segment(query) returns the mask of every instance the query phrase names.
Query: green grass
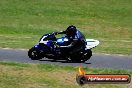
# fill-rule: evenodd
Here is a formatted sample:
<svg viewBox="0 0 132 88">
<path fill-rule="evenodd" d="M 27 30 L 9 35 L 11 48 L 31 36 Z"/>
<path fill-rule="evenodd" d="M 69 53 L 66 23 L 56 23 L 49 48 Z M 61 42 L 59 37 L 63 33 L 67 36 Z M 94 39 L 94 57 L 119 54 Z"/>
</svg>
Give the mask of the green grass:
<svg viewBox="0 0 132 88">
<path fill-rule="evenodd" d="M 132 85 L 131 83 L 129 84 L 88 84 L 83 86 L 79 86 L 76 82 L 76 76 L 78 73 L 78 67 L 64 66 L 55 65 L 47 64 L 29 64 L 10 62 L 0 62 L 0 88 L 128 88 Z M 98 69 L 88 68 L 84 68 L 87 74 L 128 74 L 132 75 L 132 71 L 128 70 L 122 70 L 104 69 Z"/>
<path fill-rule="evenodd" d="M 101 41 L 101 46 L 100 44 L 98 48 L 96 48 L 94 52 L 100 53 L 105 53 L 124 54 L 131 55 L 132 49 L 131 44 L 132 46 L 132 10 L 131 12 L 132 6 L 132 1 L 130 0 L 77 0 L 45 0 L 29 0 L 31 1 L 25 0 L 1 0 L 0 3 L 0 47 L 22 48 L 31 48 L 44 33 L 55 31 L 66 30 L 67 26 L 72 24 L 75 25 L 85 34 L 86 38 L 93 38 L 98 40 Z M 113 41 L 110 40 L 115 40 Z M 129 41 L 127 42 L 124 41 Z"/>
</svg>

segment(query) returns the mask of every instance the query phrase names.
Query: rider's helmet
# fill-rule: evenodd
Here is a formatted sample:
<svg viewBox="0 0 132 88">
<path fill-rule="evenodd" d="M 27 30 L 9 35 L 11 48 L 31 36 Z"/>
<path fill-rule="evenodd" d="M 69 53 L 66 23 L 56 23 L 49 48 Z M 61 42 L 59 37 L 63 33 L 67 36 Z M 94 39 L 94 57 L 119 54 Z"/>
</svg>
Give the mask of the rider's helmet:
<svg viewBox="0 0 132 88">
<path fill-rule="evenodd" d="M 66 35 L 70 37 L 73 36 L 77 35 L 76 34 L 77 29 L 76 28 L 76 27 L 72 25 L 68 27 L 65 32 L 66 32 Z"/>
</svg>

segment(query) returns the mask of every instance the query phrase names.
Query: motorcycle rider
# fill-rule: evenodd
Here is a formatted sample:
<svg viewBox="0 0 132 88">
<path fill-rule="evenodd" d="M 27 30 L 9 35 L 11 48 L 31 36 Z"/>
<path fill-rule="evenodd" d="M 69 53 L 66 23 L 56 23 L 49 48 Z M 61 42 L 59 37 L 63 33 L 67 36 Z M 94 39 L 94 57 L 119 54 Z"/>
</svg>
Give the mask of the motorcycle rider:
<svg viewBox="0 0 132 88">
<path fill-rule="evenodd" d="M 66 37 L 67 37 L 69 41 L 68 40 L 69 44 L 65 46 L 58 46 L 59 49 L 60 47 L 61 52 L 65 53 L 66 54 L 73 54 L 75 52 L 79 51 L 84 48 L 85 48 L 86 42 L 85 44 L 85 39 L 84 35 L 74 26 L 72 25 L 68 27 L 65 31 L 59 32 L 56 34 L 66 34 L 65 38 Z"/>
</svg>

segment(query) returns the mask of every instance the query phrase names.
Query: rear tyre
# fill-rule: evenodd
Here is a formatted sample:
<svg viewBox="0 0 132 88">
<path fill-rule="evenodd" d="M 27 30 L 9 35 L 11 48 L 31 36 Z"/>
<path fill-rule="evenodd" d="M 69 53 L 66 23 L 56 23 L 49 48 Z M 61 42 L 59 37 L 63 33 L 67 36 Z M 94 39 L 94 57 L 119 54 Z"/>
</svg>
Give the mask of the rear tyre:
<svg viewBox="0 0 132 88">
<path fill-rule="evenodd" d="M 31 57 L 31 60 L 37 60 L 42 59 L 42 57 L 40 51 L 35 49 L 33 46 L 30 50 L 29 48 L 28 55 L 30 59 Z"/>
<path fill-rule="evenodd" d="M 92 51 L 89 49 L 83 52 L 77 53 L 79 54 L 73 55 L 71 56 L 71 60 L 72 62 L 83 63 L 91 58 L 92 54 Z"/>
<path fill-rule="evenodd" d="M 89 49 L 87 50 L 86 50 L 82 57 L 82 59 L 84 62 L 90 59 L 92 55 L 92 51 Z"/>
</svg>

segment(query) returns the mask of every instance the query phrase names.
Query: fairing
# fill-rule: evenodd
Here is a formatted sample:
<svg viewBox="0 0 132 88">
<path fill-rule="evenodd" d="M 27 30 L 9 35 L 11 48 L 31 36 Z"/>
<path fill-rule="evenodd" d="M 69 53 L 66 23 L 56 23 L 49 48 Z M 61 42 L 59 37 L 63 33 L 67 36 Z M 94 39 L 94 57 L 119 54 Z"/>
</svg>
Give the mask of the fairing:
<svg viewBox="0 0 132 88">
<path fill-rule="evenodd" d="M 99 46 L 99 41 L 94 39 L 86 39 L 86 49 L 90 49 L 95 48 L 98 44 Z"/>
</svg>

